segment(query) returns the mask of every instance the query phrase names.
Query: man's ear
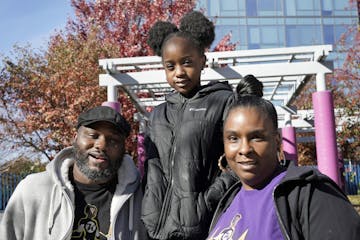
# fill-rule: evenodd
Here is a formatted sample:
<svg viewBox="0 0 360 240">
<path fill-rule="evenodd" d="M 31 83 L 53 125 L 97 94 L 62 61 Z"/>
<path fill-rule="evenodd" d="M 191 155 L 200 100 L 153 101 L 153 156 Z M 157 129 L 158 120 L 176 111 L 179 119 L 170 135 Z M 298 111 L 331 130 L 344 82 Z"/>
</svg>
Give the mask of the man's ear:
<svg viewBox="0 0 360 240">
<path fill-rule="evenodd" d="M 75 142 L 77 138 L 78 134 L 77 130 L 76 132 L 73 133 L 73 142 Z"/>
</svg>

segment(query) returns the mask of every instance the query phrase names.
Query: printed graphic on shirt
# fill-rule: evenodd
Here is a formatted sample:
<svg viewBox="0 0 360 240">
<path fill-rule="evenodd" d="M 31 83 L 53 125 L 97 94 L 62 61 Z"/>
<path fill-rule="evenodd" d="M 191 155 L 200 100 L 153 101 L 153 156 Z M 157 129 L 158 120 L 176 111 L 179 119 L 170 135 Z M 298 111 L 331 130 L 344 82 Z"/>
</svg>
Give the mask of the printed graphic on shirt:
<svg viewBox="0 0 360 240">
<path fill-rule="evenodd" d="M 72 239 L 87 240 L 101 240 L 100 236 L 99 226 L 97 218 L 98 210 L 94 205 L 87 204 L 84 209 L 84 215 L 79 221 L 74 223 L 74 228 L 72 235 Z"/>
<path fill-rule="evenodd" d="M 206 240 L 245 240 L 248 230 L 247 228 L 237 239 L 236 236 L 234 236 L 237 223 L 241 220 L 241 214 L 236 214 L 231 221 L 230 226 L 228 226 L 222 229 L 216 229 L 212 235 Z"/>
</svg>

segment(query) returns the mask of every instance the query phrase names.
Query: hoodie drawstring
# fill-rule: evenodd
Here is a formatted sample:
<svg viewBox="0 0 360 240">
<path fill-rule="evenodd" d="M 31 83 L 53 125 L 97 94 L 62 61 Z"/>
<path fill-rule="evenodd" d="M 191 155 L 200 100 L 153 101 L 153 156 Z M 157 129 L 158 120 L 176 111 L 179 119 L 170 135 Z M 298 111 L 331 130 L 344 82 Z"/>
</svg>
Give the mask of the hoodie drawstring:
<svg viewBox="0 0 360 240">
<path fill-rule="evenodd" d="M 48 228 L 48 232 L 50 236 L 52 229 L 54 225 L 54 213 L 57 211 L 53 208 L 55 208 L 55 202 L 56 196 L 55 198 L 56 185 L 53 185 L 51 193 L 50 202 L 49 211 Z"/>
<path fill-rule="evenodd" d="M 134 205 L 134 198 L 133 194 L 130 198 L 130 203 L 129 218 L 129 227 L 130 239 L 132 239 L 133 235 L 133 224 L 134 226 L 133 219 L 133 213 L 134 209 L 133 211 Z"/>
</svg>

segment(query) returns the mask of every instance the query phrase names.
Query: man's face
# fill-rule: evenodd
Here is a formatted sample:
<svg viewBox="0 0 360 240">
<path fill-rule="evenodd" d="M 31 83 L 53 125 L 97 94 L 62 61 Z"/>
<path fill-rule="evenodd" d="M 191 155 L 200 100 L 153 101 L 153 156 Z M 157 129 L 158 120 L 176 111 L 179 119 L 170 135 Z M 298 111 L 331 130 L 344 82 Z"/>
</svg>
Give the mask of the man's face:
<svg viewBox="0 0 360 240">
<path fill-rule="evenodd" d="M 102 183 L 107 182 L 113 178 L 120 166 L 124 152 L 124 146 L 125 138 L 111 123 L 103 122 L 97 122 L 88 126 L 81 126 L 78 131 L 75 137 L 74 145 L 75 159 L 76 157 L 75 167 L 80 171 L 74 171 L 74 176 L 77 180 L 77 175 L 81 175 L 79 177 L 83 179 L 84 178 L 94 183 Z"/>
</svg>

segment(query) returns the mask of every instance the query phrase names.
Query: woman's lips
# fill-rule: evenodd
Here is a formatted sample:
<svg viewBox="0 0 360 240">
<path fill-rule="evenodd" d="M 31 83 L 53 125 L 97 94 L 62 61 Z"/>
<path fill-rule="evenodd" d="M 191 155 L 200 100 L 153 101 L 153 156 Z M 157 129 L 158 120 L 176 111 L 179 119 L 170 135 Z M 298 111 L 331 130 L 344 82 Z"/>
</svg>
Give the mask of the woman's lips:
<svg viewBox="0 0 360 240">
<path fill-rule="evenodd" d="M 256 161 L 240 161 L 236 163 L 239 164 L 243 169 L 248 170 L 255 168 L 257 165 Z"/>
</svg>

